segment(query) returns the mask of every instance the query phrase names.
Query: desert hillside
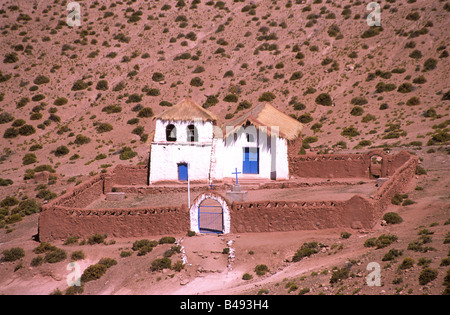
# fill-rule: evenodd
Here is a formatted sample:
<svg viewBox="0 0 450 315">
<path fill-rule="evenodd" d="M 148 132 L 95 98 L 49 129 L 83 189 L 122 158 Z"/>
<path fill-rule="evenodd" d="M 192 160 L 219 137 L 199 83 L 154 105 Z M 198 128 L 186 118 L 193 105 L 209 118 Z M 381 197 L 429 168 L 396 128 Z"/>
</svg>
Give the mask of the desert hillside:
<svg viewBox="0 0 450 315">
<path fill-rule="evenodd" d="M 382 148 L 390 153 L 404 148 L 417 155 L 428 165 L 439 163 L 439 171 L 448 162 L 450 91 L 449 71 L 450 1 L 436 0 L 381 0 L 381 26 L 367 26 L 367 0 L 252 0 L 182 0 L 80 1 L 81 26 L 67 26 L 67 0 L 42 1 L 5 0 L 0 3 L 0 230 L 7 242 L 14 240 L 15 223 L 31 228 L 35 235 L 37 219 L 24 216 L 38 212 L 39 206 L 92 176 L 122 164 L 147 164 L 155 124 L 153 117 L 188 97 L 217 115 L 221 126 L 265 101 L 304 123 L 303 146 L 299 153 L 361 152 L 373 148 Z M 439 224 L 447 223 L 448 207 L 439 205 Z M 410 237 L 417 238 L 414 228 L 419 221 L 409 224 Z M 444 191 L 434 197 L 439 203 L 449 197 Z M 437 171 L 432 178 L 441 180 Z"/>
<path fill-rule="evenodd" d="M 224 125 L 230 117 L 237 117 L 259 102 L 266 101 L 303 122 L 311 151 L 323 152 L 377 146 L 418 146 L 448 142 L 448 77 L 449 3 L 444 1 L 382 1 L 381 27 L 368 27 L 366 19 L 368 1 L 297 1 L 204 1 L 131 1 L 127 2 L 81 1 L 81 27 L 66 25 L 68 1 L 5 1 L 1 6 L 0 119 L 2 178 L 21 184 L 27 170 L 48 164 L 66 179 L 99 172 L 113 164 L 143 162 L 147 160 L 154 122 L 151 117 L 188 96 L 218 115 Z M 126 154 L 120 155 L 125 146 L 138 154 Z"/>
</svg>

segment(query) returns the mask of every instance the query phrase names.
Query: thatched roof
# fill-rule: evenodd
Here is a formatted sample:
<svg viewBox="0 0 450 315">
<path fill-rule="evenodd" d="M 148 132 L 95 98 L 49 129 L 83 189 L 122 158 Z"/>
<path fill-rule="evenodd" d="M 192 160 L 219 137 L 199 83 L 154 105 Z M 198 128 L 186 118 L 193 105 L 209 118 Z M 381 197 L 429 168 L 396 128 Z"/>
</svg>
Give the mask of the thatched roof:
<svg viewBox="0 0 450 315">
<path fill-rule="evenodd" d="M 251 110 L 242 116 L 232 121 L 228 122 L 223 126 L 225 137 L 227 137 L 242 126 L 244 127 L 249 124 L 253 125 L 256 127 L 267 127 L 267 133 L 271 135 L 271 126 L 275 126 L 279 128 L 279 136 L 289 141 L 294 140 L 299 137 L 303 129 L 303 124 L 291 117 L 283 113 L 268 103 L 262 103 Z M 234 128 L 225 128 L 228 126 L 232 126 Z"/>
<path fill-rule="evenodd" d="M 191 121 L 200 120 L 204 122 L 206 121 L 210 121 L 214 123 L 218 120 L 217 116 L 203 108 L 189 98 L 186 98 L 174 106 L 168 109 L 160 114 L 155 116 L 156 119 L 171 121 Z"/>
</svg>

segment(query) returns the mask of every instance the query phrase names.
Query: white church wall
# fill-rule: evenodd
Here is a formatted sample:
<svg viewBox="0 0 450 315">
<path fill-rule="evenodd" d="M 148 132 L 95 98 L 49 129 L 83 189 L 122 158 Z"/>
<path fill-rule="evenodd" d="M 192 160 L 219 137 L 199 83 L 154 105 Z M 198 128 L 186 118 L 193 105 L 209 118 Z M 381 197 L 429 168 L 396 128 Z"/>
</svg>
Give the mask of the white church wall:
<svg viewBox="0 0 450 315">
<path fill-rule="evenodd" d="M 285 139 L 278 137 L 269 138 L 263 129 L 257 132 L 255 127 L 251 128 L 247 127 L 243 132 L 238 132 L 235 140 L 234 133 L 226 139 L 223 150 L 223 178 L 235 178 L 233 174 L 237 168 L 238 172 L 243 172 L 244 148 L 255 148 L 259 147 L 259 174 L 239 174 L 239 178 L 271 179 L 273 170 L 276 172 L 276 179 L 289 179 L 289 171 L 287 153 L 287 143 Z M 253 136 L 253 141 L 248 141 L 247 134 L 249 133 Z"/>
<path fill-rule="evenodd" d="M 178 181 L 178 163 L 189 163 L 189 178 L 191 181 L 200 180 L 206 180 L 209 178 L 211 151 L 212 143 L 213 123 L 199 121 L 191 122 L 177 122 L 157 120 L 155 131 L 155 135 L 151 150 L 150 175 L 150 182 L 153 183 L 160 181 Z M 170 142 L 166 141 L 166 125 L 173 124 L 176 128 L 176 142 Z M 194 124 L 197 130 L 198 142 L 188 142 L 188 126 Z"/>
</svg>

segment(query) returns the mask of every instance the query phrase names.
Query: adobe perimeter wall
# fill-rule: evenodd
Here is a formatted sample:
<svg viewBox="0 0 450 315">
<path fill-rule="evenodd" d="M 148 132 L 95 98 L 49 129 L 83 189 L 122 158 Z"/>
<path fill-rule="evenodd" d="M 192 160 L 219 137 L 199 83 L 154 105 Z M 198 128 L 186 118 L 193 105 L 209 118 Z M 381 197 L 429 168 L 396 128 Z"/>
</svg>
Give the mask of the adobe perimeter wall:
<svg viewBox="0 0 450 315">
<path fill-rule="evenodd" d="M 291 164 L 292 169 L 305 177 L 368 177 L 368 165 L 372 156 L 377 155 L 383 157 L 382 172 L 390 177 L 378 190 L 377 193 L 369 198 L 357 195 L 345 201 L 270 201 L 229 203 L 230 233 L 306 230 L 333 228 L 372 228 L 389 204 L 394 193 L 404 192 L 414 175 L 419 160 L 405 151 L 396 155 L 386 156 L 381 152 L 373 151 L 364 155 L 342 155 L 306 156 L 295 158 L 296 164 Z M 39 237 L 41 241 L 47 241 L 66 238 L 72 236 L 86 237 L 97 233 L 106 234 L 112 237 L 141 237 L 150 235 L 183 234 L 190 229 L 190 214 L 187 205 L 176 207 L 153 207 L 126 209 L 107 209 L 95 210 L 86 208 L 116 185 L 123 186 L 131 185 L 146 186 L 148 168 L 143 166 L 118 166 L 115 170 L 94 177 L 88 181 L 73 188 L 63 195 L 43 206 L 39 218 Z M 149 193 L 158 193 L 152 189 Z"/>
</svg>

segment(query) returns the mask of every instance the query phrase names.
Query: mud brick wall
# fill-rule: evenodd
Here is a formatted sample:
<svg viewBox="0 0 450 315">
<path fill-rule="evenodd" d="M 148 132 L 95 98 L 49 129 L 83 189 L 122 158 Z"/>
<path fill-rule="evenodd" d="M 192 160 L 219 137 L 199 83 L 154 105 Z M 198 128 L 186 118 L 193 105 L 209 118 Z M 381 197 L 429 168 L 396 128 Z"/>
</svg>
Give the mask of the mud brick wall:
<svg viewBox="0 0 450 315">
<path fill-rule="evenodd" d="M 113 186 L 148 186 L 148 173 L 149 171 L 148 166 L 138 165 L 140 166 L 131 166 L 119 165 L 116 167 L 105 176 L 105 192 L 110 192 Z"/>
<path fill-rule="evenodd" d="M 109 209 L 99 210 L 81 209 L 57 206 L 48 207 L 41 212 L 39 219 L 39 237 L 40 241 L 49 241 L 57 239 L 64 239 L 70 236 L 87 237 L 96 234 L 106 234 L 109 238 L 140 237 L 144 237 L 150 235 L 159 235 L 184 234 L 189 230 L 190 224 L 189 211 L 187 205 L 176 207 L 141 208 L 129 209 Z"/>
<path fill-rule="evenodd" d="M 312 230 L 341 227 L 371 228 L 375 223 L 373 205 L 366 199 L 360 196 L 355 196 L 348 200 L 336 202 L 332 201 L 310 201 L 306 202 L 298 201 L 294 202 L 288 201 L 273 201 L 233 203 L 230 212 L 232 233 L 259 232 Z"/>
<path fill-rule="evenodd" d="M 47 206 L 63 206 L 77 208 L 83 208 L 87 206 L 97 199 L 103 194 L 103 190 L 104 178 L 102 175 L 98 175 L 81 184 L 70 189 L 63 195 L 50 202 Z M 46 206 L 42 207 L 45 208 Z"/>
<path fill-rule="evenodd" d="M 378 214 L 380 215 L 387 207 L 391 202 L 392 197 L 397 193 L 401 193 L 406 191 L 408 185 L 414 177 L 415 175 L 416 168 L 419 162 L 418 157 L 409 154 L 408 160 L 396 170 L 394 174 L 381 186 L 373 197 L 373 201 Z"/>
</svg>

